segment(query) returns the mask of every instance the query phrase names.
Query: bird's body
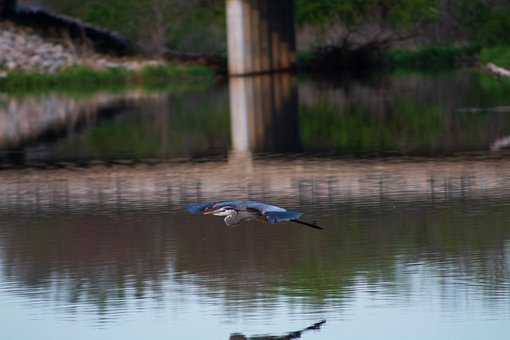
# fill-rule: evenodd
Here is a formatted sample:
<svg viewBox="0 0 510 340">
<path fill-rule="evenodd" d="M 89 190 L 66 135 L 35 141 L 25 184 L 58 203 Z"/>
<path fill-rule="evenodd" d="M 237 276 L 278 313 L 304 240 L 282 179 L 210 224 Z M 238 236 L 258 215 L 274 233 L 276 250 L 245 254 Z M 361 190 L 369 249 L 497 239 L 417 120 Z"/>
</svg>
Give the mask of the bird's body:
<svg viewBox="0 0 510 340">
<path fill-rule="evenodd" d="M 224 220 L 227 226 L 233 226 L 245 221 L 258 220 L 272 224 L 284 222 L 294 222 L 318 229 L 324 229 L 316 225 L 299 220 L 302 213 L 287 210 L 283 208 L 255 201 L 247 200 L 234 200 L 232 201 L 224 201 L 212 202 L 201 204 L 187 204 L 186 209 L 193 214 L 224 216 Z"/>
</svg>

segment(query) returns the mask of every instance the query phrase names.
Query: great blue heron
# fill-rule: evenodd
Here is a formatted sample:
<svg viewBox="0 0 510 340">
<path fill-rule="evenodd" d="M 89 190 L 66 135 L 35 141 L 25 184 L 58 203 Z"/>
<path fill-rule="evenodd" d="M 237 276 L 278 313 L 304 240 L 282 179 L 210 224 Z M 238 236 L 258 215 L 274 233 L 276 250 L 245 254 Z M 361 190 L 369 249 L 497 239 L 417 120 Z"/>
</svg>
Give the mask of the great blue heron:
<svg viewBox="0 0 510 340">
<path fill-rule="evenodd" d="M 204 203 L 199 203 L 189 204 L 185 206 L 188 211 L 193 214 L 224 216 L 224 221 L 227 226 L 231 226 L 236 225 L 244 221 L 255 220 L 259 220 L 267 223 L 274 224 L 284 222 L 292 222 L 301 224 L 316 229 L 324 229 L 314 224 L 298 220 L 303 214 L 299 212 L 289 211 L 283 208 L 259 202 L 247 200 L 234 200 L 232 201 L 223 201 Z"/>
</svg>

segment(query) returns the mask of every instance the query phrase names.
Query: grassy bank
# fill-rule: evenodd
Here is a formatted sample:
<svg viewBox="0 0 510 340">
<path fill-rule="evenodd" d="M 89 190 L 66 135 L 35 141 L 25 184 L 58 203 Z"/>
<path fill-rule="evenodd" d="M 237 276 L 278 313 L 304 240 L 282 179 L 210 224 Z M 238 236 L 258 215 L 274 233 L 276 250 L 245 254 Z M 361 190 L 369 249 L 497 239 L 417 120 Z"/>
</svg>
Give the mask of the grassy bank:
<svg viewBox="0 0 510 340">
<path fill-rule="evenodd" d="M 494 47 L 492 48 L 485 48 L 481 51 L 480 56 L 480 61 L 484 64 L 492 63 L 498 66 L 503 68 L 510 69 L 510 47 Z"/>
<path fill-rule="evenodd" d="M 50 74 L 22 71 L 13 71 L 0 78 L 0 92 L 40 92 L 56 90 L 65 92 L 86 91 L 93 91 L 105 89 L 114 90 L 120 90 L 133 87 L 142 87 L 148 89 L 158 89 L 162 90 L 202 83 L 211 84 L 214 78 L 214 71 L 206 66 L 198 65 L 167 64 L 155 66 L 147 66 L 139 70 L 133 71 L 118 67 L 101 70 L 96 70 L 81 66 L 70 67 L 55 74 Z"/>
<path fill-rule="evenodd" d="M 473 59 L 477 59 L 480 50 L 477 46 L 463 47 L 451 47 L 436 46 L 432 47 L 425 47 L 413 50 L 394 49 L 389 51 L 384 54 L 386 60 L 386 64 L 391 68 L 396 69 L 437 69 L 452 68 L 467 63 L 472 62 Z"/>
</svg>

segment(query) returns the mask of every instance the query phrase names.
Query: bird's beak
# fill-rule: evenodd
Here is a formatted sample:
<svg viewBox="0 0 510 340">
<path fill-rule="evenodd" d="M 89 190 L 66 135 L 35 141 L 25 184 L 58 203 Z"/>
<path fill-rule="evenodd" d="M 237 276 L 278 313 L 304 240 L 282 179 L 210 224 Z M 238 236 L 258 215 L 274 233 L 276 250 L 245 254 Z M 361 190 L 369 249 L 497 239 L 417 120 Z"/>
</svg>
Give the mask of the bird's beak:
<svg viewBox="0 0 510 340">
<path fill-rule="evenodd" d="M 207 210 L 209 211 L 205 211 L 201 214 L 206 215 L 212 214 L 216 211 L 214 210 Z"/>
</svg>

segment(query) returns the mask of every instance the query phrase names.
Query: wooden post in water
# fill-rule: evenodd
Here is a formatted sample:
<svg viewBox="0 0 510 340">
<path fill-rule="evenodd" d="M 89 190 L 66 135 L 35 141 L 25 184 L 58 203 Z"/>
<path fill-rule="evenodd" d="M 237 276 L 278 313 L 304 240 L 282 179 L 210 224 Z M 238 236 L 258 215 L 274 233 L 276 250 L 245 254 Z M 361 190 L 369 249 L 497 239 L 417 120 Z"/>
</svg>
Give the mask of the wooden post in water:
<svg viewBox="0 0 510 340">
<path fill-rule="evenodd" d="M 229 69 L 230 75 L 246 75 L 289 70 L 295 65 L 294 0 L 226 0 L 227 14 L 228 49 Z"/>
</svg>

